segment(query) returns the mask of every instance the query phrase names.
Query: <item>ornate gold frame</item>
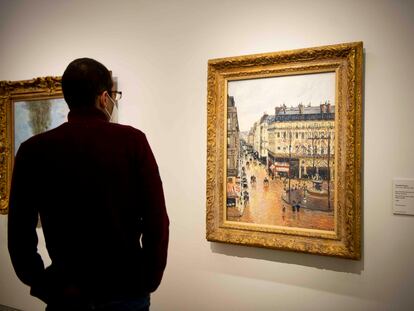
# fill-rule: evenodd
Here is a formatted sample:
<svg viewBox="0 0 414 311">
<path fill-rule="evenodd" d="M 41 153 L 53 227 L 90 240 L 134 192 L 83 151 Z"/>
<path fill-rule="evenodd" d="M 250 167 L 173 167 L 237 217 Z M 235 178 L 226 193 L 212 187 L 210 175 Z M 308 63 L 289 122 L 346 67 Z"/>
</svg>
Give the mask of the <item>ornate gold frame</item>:
<svg viewBox="0 0 414 311">
<path fill-rule="evenodd" d="M 8 210 L 9 194 L 12 170 L 14 159 L 14 118 L 13 103 L 17 101 L 36 100 L 44 99 L 63 98 L 61 87 L 61 77 L 41 77 L 30 80 L 16 81 L 0 81 L 0 214 L 7 214 Z"/>
<path fill-rule="evenodd" d="M 229 243 L 302 252 L 355 259 L 361 259 L 361 186 L 362 110 L 362 76 L 363 46 L 362 42 L 343 44 L 272 53 L 208 60 L 207 137 L 207 197 L 206 236 L 208 241 Z M 293 75 L 320 72 L 335 72 L 336 80 L 336 103 L 338 107 L 335 118 L 336 125 L 335 166 L 335 231 L 328 231 L 260 225 L 236 222 L 226 220 L 225 188 L 226 168 L 226 141 L 227 81 L 235 80 Z"/>
</svg>

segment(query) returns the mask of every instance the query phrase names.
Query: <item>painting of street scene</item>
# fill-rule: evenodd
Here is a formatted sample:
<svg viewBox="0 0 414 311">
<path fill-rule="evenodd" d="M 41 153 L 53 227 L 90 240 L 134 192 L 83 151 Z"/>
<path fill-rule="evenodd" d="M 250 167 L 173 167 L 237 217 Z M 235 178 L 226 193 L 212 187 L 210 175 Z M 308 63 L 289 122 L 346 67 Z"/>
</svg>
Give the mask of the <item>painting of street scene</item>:
<svg viewBox="0 0 414 311">
<path fill-rule="evenodd" d="M 335 72 L 285 76 L 232 81 L 228 81 L 227 114 L 226 220 L 230 221 L 275 226 L 334 231 L 335 221 L 334 195 L 335 179 Z"/>
</svg>

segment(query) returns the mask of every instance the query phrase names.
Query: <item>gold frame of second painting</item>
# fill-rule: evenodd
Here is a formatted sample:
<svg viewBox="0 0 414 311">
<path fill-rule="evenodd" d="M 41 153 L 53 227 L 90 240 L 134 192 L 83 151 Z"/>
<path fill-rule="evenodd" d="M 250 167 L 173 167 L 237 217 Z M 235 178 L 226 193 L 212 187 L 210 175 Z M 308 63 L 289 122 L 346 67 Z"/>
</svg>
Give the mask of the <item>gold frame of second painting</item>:
<svg viewBox="0 0 414 311">
<path fill-rule="evenodd" d="M 206 236 L 209 241 L 294 251 L 354 259 L 361 259 L 361 183 L 362 113 L 362 74 L 363 46 L 362 42 L 355 42 L 289 51 L 209 60 L 208 64 L 207 141 L 207 195 Z M 335 114 L 335 171 L 334 199 L 335 231 L 329 231 L 301 228 L 237 222 L 227 220 L 226 194 L 227 132 L 227 85 L 229 81 L 282 76 L 298 75 L 325 72 L 335 72 L 335 99 L 337 107 Z"/>
<path fill-rule="evenodd" d="M 10 186 L 15 153 L 14 138 L 14 103 L 20 101 L 46 100 L 63 98 L 61 86 L 61 77 L 41 77 L 29 80 L 15 81 L 0 81 L 0 214 L 7 214 L 8 212 Z"/>
</svg>

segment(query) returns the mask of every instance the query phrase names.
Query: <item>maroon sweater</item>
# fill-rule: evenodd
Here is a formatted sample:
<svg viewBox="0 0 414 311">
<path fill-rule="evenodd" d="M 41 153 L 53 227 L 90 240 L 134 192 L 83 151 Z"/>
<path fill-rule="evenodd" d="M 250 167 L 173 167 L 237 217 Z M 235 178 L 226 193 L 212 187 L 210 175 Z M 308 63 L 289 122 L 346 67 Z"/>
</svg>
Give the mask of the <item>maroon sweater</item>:
<svg viewBox="0 0 414 311">
<path fill-rule="evenodd" d="M 159 285 L 166 265 L 169 229 L 169 221 L 165 206 L 162 184 L 155 159 L 144 134 L 133 127 L 109 123 L 102 112 L 94 108 L 70 111 L 67 122 L 55 129 L 33 137 L 22 144 L 16 156 L 11 188 L 8 222 L 8 246 L 12 262 L 18 277 L 31 288 L 31 294 L 47 302 L 59 301 L 69 292 L 80 294 L 83 298 L 97 301 L 122 298 L 131 298 L 155 291 Z M 38 238 L 35 231 L 39 213 L 47 248 L 52 264 L 46 270 L 37 249 Z"/>
</svg>

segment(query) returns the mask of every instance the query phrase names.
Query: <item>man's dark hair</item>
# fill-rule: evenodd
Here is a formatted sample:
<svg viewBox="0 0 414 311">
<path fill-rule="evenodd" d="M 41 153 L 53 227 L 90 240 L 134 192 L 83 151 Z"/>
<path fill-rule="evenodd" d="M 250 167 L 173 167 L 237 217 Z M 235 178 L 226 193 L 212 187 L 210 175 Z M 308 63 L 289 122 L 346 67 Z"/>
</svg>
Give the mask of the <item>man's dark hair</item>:
<svg viewBox="0 0 414 311">
<path fill-rule="evenodd" d="M 95 101 L 98 95 L 105 91 L 111 91 L 113 84 L 110 72 L 104 65 L 93 59 L 87 58 L 80 58 L 71 62 L 66 69 L 62 77 L 62 89 L 64 98 L 70 109 L 84 107 L 93 106 L 95 105 Z"/>
</svg>

